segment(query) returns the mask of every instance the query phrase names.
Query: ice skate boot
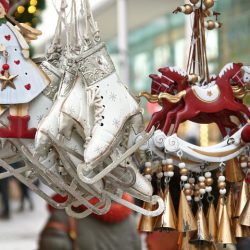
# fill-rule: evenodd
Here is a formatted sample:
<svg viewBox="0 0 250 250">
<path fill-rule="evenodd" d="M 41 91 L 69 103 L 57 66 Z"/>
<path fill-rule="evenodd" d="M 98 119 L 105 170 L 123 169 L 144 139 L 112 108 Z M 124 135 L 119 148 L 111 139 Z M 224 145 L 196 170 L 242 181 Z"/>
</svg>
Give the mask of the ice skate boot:
<svg viewBox="0 0 250 250">
<path fill-rule="evenodd" d="M 137 102 L 129 92 L 125 86 L 120 80 L 116 73 L 114 66 L 104 44 L 101 43 L 86 52 L 79 63 L 79 70 L 83 78 L 86 85 L 88 107 L 91 111 L 93 107 L 94 124 L 95 124 L 91 132 L 91 138 L 86 147 L 84 155 L 85 161 L 86 171 L 91 170 L 97 166 L 99 162 L 106 158 L 117 145 L 122 134 L 125 126 L 129 122 L 132 117 L 141 111 Z"/>
</svg>

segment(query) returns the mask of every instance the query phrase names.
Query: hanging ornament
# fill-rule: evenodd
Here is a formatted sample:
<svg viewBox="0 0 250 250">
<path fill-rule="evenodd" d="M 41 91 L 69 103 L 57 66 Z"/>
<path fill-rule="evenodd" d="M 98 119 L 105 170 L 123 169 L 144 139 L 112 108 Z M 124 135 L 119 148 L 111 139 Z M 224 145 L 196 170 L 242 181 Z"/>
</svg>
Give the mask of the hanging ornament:
<svg viewBox="0 0 250 250">
<path fill-rule="evenodd" d="M 141 215 L 137 228 L 139 232 L 143 232 L 147 233 L 155 231 L 154 230 L 154 228 L 155 218 L 153 217 L 142 215 Z M 144 175 L 150 182 L 152 179 L 152 164 L 151 162 L 147 162 L 145 164 Z M 155 209 L 155 205 L 151 204 L 153 203 L 144 202 L 142 207 L 146 210 L 151 211 L 152 211 Z"/>
<path fill-rule="evenodd" d="M 247 182 L 246 184 L 245 179 L 242 183 L 242 184 L 239 197 L 237 200 L 237 201 L 234 217 L 239 218 L 241 215 L 246 205 L 249 198 L 249 194 Z"/>
<path fill-rule="evenodd" d="M 201 204 L 199 204 L 196 216 L 197 230 L 196 234 L 191 238 L 190 243 L 197 245 L 201 245 L 207 243 L 211 242 L 210 241 L 209 233 L 205 216 L 204 217 L 203 205 Z"/>
<path fill-rule="evenodd" d="M 218 231 L 216 215 L 214 204 L 214 202 L 213 204 L 214 198 L 210 198 L 209 201 L 209 206 L 207 214 L 208 228 L 209 237 L 210 241 L 215 242 L 216 242 L 217 238 L 217 229 Z"/>
<path fill-rule="evenodd" d="M 192 11 L 194 10 L 192 5 L 188 4 L 185 4 L 185 5 L 177 7 L 177 9 L 172 13 L 176 13 L 181 12 L 187 15 L 189 15 L 194 12 Z"/>
<path fill-rule="evenodd" d="M 197 225 L 191 209 L 189 205 L 183 190 L 181 190 L 180 197 L 178 213 L 178 227 L 177 227 L 179 232 L 188 232 L 197 230 Z"/>
<path fill-rule="evenodd" d="M 240 219 L 240 224 L 244 226 L 250 227 L 250 198 L 249 198 L 246 205 L 245 206 L 241 214 Z"/>
<path fill-rule="evenodd" d="M 226 179 L 229 182 L 234 183 L 241 182 L 244 178 L 244 174 L 241 168 L 240 169 L 240 164 L 237 157 L 230 160 L 226 163 L 225 173 Z"/>
<path fill-rule="evenodd" d="M 224 248 L 225 248 L 227 244 L 235 244 L 236 242 L 236 241 L 231 229 L 231 224 L 230 219 L 228 215 L 226 204 L 224 203 L 222 206 L 222 213 L 220 221 L 220 224 L 218 230 L 218 234 L 217 243 L 225 245 L 224 246 Z"/>
<path fill-rule="evenodd" d="M 213 7 L 214 5 L 214 0 L 203 0 L 203 2 L 204 6 L 208 9 Z"/>
<path fill-rule="evenodd" d="M 164 172 L 164 186 L 165 184 L 163 198 L 165 205 L 165 209 L 162 215 L 158 216 L 156 220 L 155 226 L 155 230 L 160 231 L 172 231 L 177 229 L 177 219 L 176 215 L 171 196 L 169 188 L 169 186 L 171 179 L 174 175 L 174 170 L 173 161 L 172 159 L 162 160 L 162 169 Z"/>
</svg>

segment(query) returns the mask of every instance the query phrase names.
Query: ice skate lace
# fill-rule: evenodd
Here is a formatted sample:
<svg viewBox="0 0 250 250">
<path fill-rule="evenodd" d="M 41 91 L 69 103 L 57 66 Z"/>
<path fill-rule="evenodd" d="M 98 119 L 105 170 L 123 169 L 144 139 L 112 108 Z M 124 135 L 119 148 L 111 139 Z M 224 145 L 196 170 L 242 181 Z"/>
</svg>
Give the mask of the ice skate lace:
<svg viewBox="0 0 250 250">
<path fill-rule="evenodd" d="M 100 124 L 103 118 L 102 116 L 104 109 L 104 107 L 102 103 L 102 98 L 100 92 L 99 86 L 90 86 L 86 88 L 87 96 L 87 129 L 86 144 L 88 144 L 91 139 L 91 134 L 90 115 L 90 109 L 93 105 L 94 107 L 94 126 Z"/>
</svg>

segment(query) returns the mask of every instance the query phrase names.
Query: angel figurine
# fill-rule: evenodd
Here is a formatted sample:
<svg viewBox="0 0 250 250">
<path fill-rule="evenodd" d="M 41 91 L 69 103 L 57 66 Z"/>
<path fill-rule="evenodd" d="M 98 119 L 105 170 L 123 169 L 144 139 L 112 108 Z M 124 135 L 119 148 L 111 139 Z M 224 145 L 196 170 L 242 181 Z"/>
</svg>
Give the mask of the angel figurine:
<svg viewBox="0 0 250 250">
<path fill-rule="evenodd" d="M 41 32 L 26 25 L 19 23 L 7 14 L 10 4 L 9 0 L 0 0 L 0 107 L 0 114 L 3 113 L 4 107 L 9 106 L 9 113 L 8 117 L 9 123 L 9 127 L 0 127 L 0 137 L 5 138 L 27 138 L 31 139 L 35 137 L 36 132 L 36 128 L 29 128 L 28 125 L 30 118 L 28 111 L 30 102 L 35 98 L 46 88 L 49 83 L 49 80 L 45 73 L 29 58 L 29 46 L 27 42 L 36 39 L 38 35 L 41 35 Z"/>
</svg>

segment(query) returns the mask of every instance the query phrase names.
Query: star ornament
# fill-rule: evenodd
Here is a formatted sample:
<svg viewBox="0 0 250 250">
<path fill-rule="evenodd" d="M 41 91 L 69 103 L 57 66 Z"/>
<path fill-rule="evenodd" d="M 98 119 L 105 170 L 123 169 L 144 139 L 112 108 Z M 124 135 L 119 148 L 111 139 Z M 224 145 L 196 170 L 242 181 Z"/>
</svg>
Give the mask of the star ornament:
<svg viewBox="0 0 250 250">
<path fill-rule="evenodd" d="M 1 91 L 5 90 L 8 86 L 14 89 L 16 89 L 15 85 L 13 81 L 17 78 L 18 75 L 11 75 L 7 77 L 5 76 L 0 76 L 0 80 L 2 81 L 1 84 L 2 84 Z"/>
</svg>

